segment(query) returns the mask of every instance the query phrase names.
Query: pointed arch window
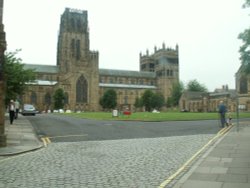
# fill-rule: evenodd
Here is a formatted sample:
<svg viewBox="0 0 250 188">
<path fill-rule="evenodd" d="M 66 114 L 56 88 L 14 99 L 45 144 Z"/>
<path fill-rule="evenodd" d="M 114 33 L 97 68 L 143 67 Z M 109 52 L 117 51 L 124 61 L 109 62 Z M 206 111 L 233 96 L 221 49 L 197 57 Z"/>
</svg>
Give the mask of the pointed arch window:
<svg viewBox="0 0 250 188">
<path fill-rule="evenodd" d="M 88 86 L 87 81 L 83 75 L 78 79 L 78 80 L 76 84 L 76 102 L 79 103 L 87 103 L 88 98 L 87 97 Z"/>
</svg>

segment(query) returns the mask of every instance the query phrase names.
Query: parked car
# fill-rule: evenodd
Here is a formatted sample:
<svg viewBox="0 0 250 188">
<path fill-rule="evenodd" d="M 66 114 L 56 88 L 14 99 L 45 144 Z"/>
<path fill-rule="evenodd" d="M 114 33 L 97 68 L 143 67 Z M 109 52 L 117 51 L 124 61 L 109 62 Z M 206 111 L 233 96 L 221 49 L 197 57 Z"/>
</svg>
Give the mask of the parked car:
<svg viewBox="0 0 250 188">
<path fill-rule="evenodd" d="M 24 104 L 22 108 L 22 112 L 21 110 L 22 115 L 34 115 L 35 116 L 37 112 L 35 108 L 32 104 Z"/>
</svg>

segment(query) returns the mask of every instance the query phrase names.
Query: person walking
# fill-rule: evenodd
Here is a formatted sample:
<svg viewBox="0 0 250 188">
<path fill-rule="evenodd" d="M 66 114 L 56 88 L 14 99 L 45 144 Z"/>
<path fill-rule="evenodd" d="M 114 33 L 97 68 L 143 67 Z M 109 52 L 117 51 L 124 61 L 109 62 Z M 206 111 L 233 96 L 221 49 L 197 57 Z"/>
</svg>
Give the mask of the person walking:
<svg viewBox="0 0 250 188">
<path fill-rule="evenodd" d="M 220 101 L 220 103 L 218 109 L 219 114 L 221 123 L 221 128 L 224 128 L 226 121 L 226 117 L 225 116 L 227 111 L 226 107 L 223 102 L 224 101 Z"/>
<path fill-rule="evenodd" d="M 16 98 L 15 103 L 15 119 L 19 118 L 18 117 L 19 110 L 20 104 L 18 100 Z"/>
<path fill-rule="evenodd" d="M 231 125 L 232 125 L 232 115 L 229 109 L 226 114 L 226 118 L 227 124 L 226 123 L 227 127 Z"/>
<path fill-rule="evenodd" d="M 10 100 L 10 103 L 8 109 L 9 107 L 9 114 L 10 124 L 13 124 L 14 119 L 15 115 L 15 105 L 14 100 Z"/>
</svg>

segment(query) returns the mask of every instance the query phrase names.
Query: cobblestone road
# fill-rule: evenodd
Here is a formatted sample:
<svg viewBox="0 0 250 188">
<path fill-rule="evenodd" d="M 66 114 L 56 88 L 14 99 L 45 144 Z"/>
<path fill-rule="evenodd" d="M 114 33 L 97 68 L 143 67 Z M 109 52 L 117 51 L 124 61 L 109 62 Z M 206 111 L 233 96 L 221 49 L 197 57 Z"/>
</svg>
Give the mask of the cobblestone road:
<svg viewBox="0 0 250 188">
<path fill-rule="evenodd" d="M 197 151 L 215 135 L 192 135 L 190 136 L 167 137 L 161 138 L 129 139 L 104 141 L 89 141 L 73 143 L 52 143 L 46 148 L 30 153 L 5 159 L 0 161 L 0 188 L 43 188 L 88 188 L 95 187 L 106 188 L 116 187 L 132 188 L 157 187 L 172 174 Z"/>
</svg>

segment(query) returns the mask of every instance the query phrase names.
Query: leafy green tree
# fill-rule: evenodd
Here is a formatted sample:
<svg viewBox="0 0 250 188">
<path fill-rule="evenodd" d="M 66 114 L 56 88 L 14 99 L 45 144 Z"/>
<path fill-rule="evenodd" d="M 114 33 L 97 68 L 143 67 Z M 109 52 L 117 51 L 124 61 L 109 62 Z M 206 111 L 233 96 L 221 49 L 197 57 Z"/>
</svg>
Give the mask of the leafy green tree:
<svg viewBox="0 0 250 188">
<path fill-rule="evenodd" d="M 173 107 L 174 105 L 173 97 L 168 97 L 167 99 L 166 106 L 169 107 Z"/>
<path fill-rule="evenodd" d="M 167 102 L 167 106 L 169 107 L 173 106 L 177 106 L 179 104 L 179 100 L 183 92 L 184 88 L 184 84 L 181 82 L 176 82 L 178 83 L 174 83 L 172 88 L 171 95 L 168 99 Z"/>
<path fill-rule="evenodd" d="M 238 38 L 242 40 L 243 43 L 239 50 L 240 55 L 240 59 L 243 66 L 244 64 L 244 68 L 243 71 L 247 74 L 249 74 L 250 72 L 250 28 L 248 28 L 243 31 L 243 32 L 238 35 Z M 250 7 L 250 0 L 246 0 L 244 4 L 243 3 L 243 8 L 247 8 Z"/>
<path fill-rule="evenodd" d="M 203 92 L 207 92 L 208 90 L 204 85 L 199 83 L 196 79 L 189 81 L 187 85 L 187 90 L 190 91 L 196 91 Z"/>
<path fill-rule="evenodd" d="M 27 89 L 27 82 L 31 82 L 35 80 L 35 75 L 34 70 L 30 69 L 24 69 L 24 64 L 22 63 L 22 59 L 18 58 L 17 53 L 21 50 L 17 50 L 14 52 L 8 52 L 5 54 L 4 73 L 5 85 L 6 83 L 5 90 L 5 105 L 6 103 L 7 105 L 10 100 L 10 99 L 14 99 L 18 96 L 24 94 L 26 89 Z"/>
<path fill-rule="evenodd" d="M 58 88 L 55 92 L 53 96 L 54 104 L 54 108 L 57 109 L 63 109 L 64 105 L 64 103 L 65 97 L 64 92 L 62 88 Z"/>
<path fill-rule="evenodd" d="M 134 106 L 135 108 L 139 108 L 143 107 L 143 103 L 142 98 L 136 97 Z"/>
<path fill-rule="evenodd" d="M 250 0 L 245 0 L 245 3 L 243 4 L 243 8 L 250 7 Z"/>
<path fill-rule="evenodd" d="M 145 106 L 145 110 L 147 111 L 151 111 L 152 109 L 152 100 L 154 93 L 150 90 L 145 90 L 145 91 L 142 96 L 143 105 Z"/>
<path fill-rule="evenodd" d="M 165 105 L 165 100 L 164 96 L 160 93 L 156 93 L 152 96 L 152 100 L 151 102 L 152 108 L 159 110 Z"/>
<path fill-rule="evenodd" d="M 100 105 L 105 109 L 110 109 L 110 110 L 115 108 L 117 105 L 117 96 L 116 91 L 112 89 L 108 89 L 101 98 L 100 101 Z"/>
</svg>

